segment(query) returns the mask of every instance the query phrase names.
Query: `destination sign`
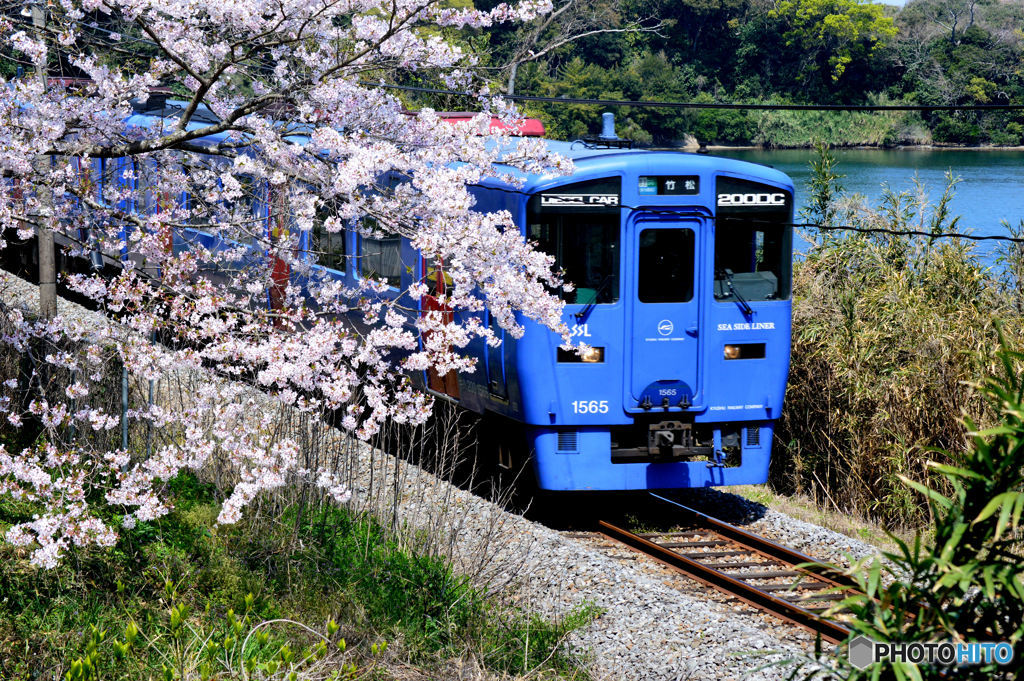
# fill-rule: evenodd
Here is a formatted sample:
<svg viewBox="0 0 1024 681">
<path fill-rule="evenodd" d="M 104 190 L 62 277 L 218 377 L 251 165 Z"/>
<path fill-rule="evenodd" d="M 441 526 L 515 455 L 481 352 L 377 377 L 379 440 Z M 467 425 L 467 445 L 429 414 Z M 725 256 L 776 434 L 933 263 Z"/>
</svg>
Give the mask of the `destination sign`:
<svg viewBox="0 0 1024 681">
<path fill-rule="evenodd" d="M 615 194 L 541 194 L 541 207 L 606 207 L 619 205 L 619 196 Z"/>
<path fill-rule="evenodd" d="M 686 175 L 688 176 L 640 176 L 638 182 L 638 194 L 643 195 L 697 195 L 700 191 L 700 176 Z"/>
<path fill-rule="evenodd" d="M 531 196 L 528 211 L 532 213 L 545 214 L 584 214 L 588 215 L 603 214 L 617 214 L 621 209 L 621 177 L 606 177 L 586 181 L 549 187 Z"/>
</svg>

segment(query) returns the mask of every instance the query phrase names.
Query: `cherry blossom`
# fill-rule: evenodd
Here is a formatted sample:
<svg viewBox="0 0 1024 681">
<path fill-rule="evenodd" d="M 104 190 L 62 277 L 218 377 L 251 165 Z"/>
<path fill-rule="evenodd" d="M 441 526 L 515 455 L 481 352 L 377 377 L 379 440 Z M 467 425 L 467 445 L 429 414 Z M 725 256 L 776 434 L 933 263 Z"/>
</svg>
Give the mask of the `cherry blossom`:
<svg viewBox="0 0 1024 681">
<path fill-rule="evenodd" d="M 32 503 L 36 516 L 7 530 L 6 541 L 30 548 L 33 564 L 52 568 L 70 551 L 113 544 L 119 529 L 102 520 L 116 514 L 121 529 L 154 520 L 172 510 L 165 483 L 181 473 L 218 465 L 230 483 L 218 521 L 235 523 L 258 495 L 295 482 L 306 482 L 341 503 L 350 497 L 337 470 L 305 468 L 297 442 L 254 428 L 249 421 L 271 399 L 314 417 L 337 412 L 336 424 L 354 438 L 370 439 L 389 422 L 420 424 L 430 416 L 432 401 L 408 377 L 425 369 L 475 371 L 471 342 L 499 343 L 483 313 L 516 338 L 530 319 L 569 339 L 556 289 L 564 285 L 548 257 L 527 243 L 508 212 L 477 213 L 473 188 L 491 177 L 514 183 L 521 173 L 570 173 L 571 163 L 549 153 L 543 142 L 490 129 L 492 114 L 513 125 L 521 116 L 511 104 L 492 98 L 460 31 L 531 19 L 552 9 L 550 0 L 516 0 L 485 10 L 445 7 L 433 0 L 57 0 L 47 5 L 45 30 L 33 25 L 31 5 L 2 19 L 8 48 L 33 64 L 69 63 L 74 77 L 42 79 L 30 74 L 1 83 L 0 101 L 0 228 L 22 240 L 48 227 L 73 257 L 109 264 L 107 274 L 65 274 L 64 282 L 109 317 L 109 324 L 90 325 L 61 316 L 38 321 L 14 306 L 0 310 L 1 342 L 32 365 L 25 375 L 2 377 L 2 409 L 9 427 L 38 429 L 45 446 L 0 452 L 0 492 Z M 441 266 L 447 286 L 436 302 L 445 312 L 419 313 L 421 297 L 436 292 L 423 278 L 400 290 L 379 276 L 340 276 L 318 265 L 329 234 L 406 239 L 417 254 Z M 427 107 L 411 115 L 399 98 L 363 81 L 413 76 L 480 91 L 481 115 L 454 126 Z M 162 386 L 184 375 L 194 382 L 184 406 L 134 405 L 124 413 L 108 397 L 123 367 L 133 385 Z"/>
</svg>

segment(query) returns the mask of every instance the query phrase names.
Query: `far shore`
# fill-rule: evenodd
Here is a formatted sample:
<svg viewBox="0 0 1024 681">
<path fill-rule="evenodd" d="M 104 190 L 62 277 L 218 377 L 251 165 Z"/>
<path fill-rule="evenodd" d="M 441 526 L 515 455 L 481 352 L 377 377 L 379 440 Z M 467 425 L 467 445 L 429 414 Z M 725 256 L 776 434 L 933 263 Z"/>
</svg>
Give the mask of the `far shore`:
<svg viewBox="0 0 1024 681">
<path fill-rule="evenodd" d="M 888 145 L 874 144 L 830 144 L 830 149 L 838 151 L 851 150 L 909 151 L 940 151 L 944 150 L 989 152 L 996 151 L 1024 152 L 1024 145 L 964 144 L 930 142 L 930 143 Z M 777 145 L 751 144 L 747 145 L 735 144 L 701 144 L 691 136 L 686 135 L 687 144 L 677 146 L 645 146 L 638 143 L 634 148 L 652 151 L 671 151 L 697 153 L 703 152 L 744 151 L 770 151 L 811 150 L 815 148 L 814 143 L 795 145 Z"/>
<path fill-rule="evenodd" d="M 993 145 L 966 145 L 930 143 L 928 144 L 881 146 L 882 145 L 834 145 L 830 148 L 837 151 L 850 150 L 910 151 L 933 151 L 944 150 L 967 151 L 1024 151 L 1024 145 L 1003 146 Z M 739 150 L 762 151 L 804 150 L 814 150 L 812 145 L 793 146 L 735 145 L 707 145 L 702 147 L 709 152 L 734 151 Z M 683 147 L 672 147 L 663 149 L 676 151 L 697 152 L 702 148 L 695 144 Z"/>
</svg>

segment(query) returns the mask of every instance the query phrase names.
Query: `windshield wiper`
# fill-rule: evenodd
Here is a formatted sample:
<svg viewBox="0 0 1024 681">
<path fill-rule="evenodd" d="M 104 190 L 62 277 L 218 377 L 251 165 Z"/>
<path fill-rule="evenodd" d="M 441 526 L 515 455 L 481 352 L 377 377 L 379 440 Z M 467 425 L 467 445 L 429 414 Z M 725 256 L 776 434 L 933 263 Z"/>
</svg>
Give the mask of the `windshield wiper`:
<svg viewBox="0 0 1024 681">
<path fill-rule="evenodd" d="M 753 310 L 747 301 L 741 295 L 736 288 L 732 270 L 725 267 L 725 269 L 719 269 L 716 274 L 716 278 L 720 280 L 724 279 L 730 292 L 735 298 L 746 316 L 753 316 Z M 716 295 L 716 297 L 726 297 Z"/>
<path fill-rule="evenodd" d="M 613 277 L 610 273 L 605 278 L 597 289 L 595 290 L 593 299 L 583 309 L 575 314 L 577 322 L 581 321 L 586 318 L 597 303 L 598 299 L 611 282 Z"/>
</svg>

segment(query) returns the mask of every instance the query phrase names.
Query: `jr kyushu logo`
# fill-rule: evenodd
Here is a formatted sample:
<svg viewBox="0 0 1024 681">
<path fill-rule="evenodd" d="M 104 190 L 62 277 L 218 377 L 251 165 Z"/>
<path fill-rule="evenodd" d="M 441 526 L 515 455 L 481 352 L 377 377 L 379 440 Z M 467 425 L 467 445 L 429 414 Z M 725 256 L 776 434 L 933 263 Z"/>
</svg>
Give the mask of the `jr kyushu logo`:
<svg viewBox="0 0 1024 681">
<path fill-rule="evenodd" d="M 671 320 L 666 319 L 660 321 L 657 326 L 658 333 L 663 336 L 667 336 L 671 334 L 674 329 L 674 325 Z"/>
</svg>

